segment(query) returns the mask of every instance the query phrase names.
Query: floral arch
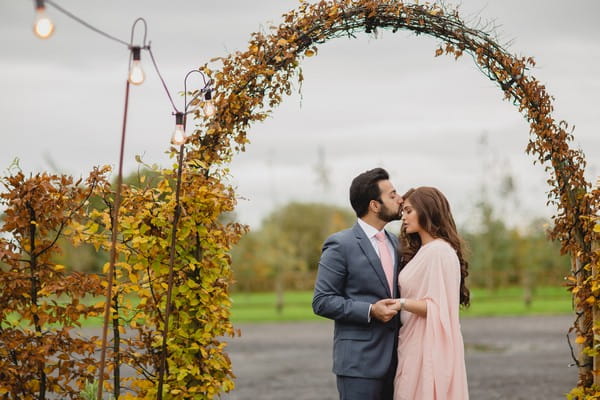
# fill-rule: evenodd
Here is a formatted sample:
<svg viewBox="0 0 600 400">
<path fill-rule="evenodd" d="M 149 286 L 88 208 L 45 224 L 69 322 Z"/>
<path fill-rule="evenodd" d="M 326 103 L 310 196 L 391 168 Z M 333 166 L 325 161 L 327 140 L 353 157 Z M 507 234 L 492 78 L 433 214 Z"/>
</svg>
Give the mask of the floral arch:
<svg viewBox="0 0 600 400">
<path fill-rule="evenodd" d="M 188 154 L 188 160 L 202 160 L 207 164 L 218 164 L 246 148 L 248 129 L 253 122 L 264 120 L 291 90 L 292 81 L 303 79 L 300 63 L 303 58 L 316 55 L 319 45 L 337 37 L 352 36 L 358 32 L 374 33 L 379 29 L 395 31 L 402 29 L 438 38 L 441 42 L 434 56 L 451 55 L 457 59 L 465 54 L 470 55 L 481 72 L 498 85 L 506 101 L 510 101 L 530 124 L 529 139 L 526 152 L 550 174 L 548 202 L 558 208 L 550 238 L 561 241 L 562 251 L 572 256 L 572 268 L 566 279 L 574 299 L 576 318 L 572 330 L 576 332 L 576 341 L 579 345 L 579 355 L 573 357 L 580 370 L 580 388 L 590 387 L 594 380 L 592 371 L 599 369 L 595 364 L 598 341 L 594 339 L 597 303 L 596 296 L 600 295 L 600 281 L 596 275 L 599 253 L 594 246 L 600 235 L 597 227 L 600 191 L 585 180 L 584 173 L 586 164 L 583 153 L 568 146 L 574 138 L 568 122 L 554 120 L 552 98 L 529 71 L 536 64 L 532 58 L 513 56 L 495 41 L 490 33 L 466 26 L 456 10 L 433 4 L 407 4 L 396 1 L 374 0 L 330 0 L 312 4 L 302 1 L 297 9 L 283 15 L 283 22 L 268 33 L 253 33 L 248 50 L 213 60 L 223 63 L 219 70 L 204 69 L 216 82 L 218 94 L 215 98 L 218 113 L 194 134 Z"/>
</svg>

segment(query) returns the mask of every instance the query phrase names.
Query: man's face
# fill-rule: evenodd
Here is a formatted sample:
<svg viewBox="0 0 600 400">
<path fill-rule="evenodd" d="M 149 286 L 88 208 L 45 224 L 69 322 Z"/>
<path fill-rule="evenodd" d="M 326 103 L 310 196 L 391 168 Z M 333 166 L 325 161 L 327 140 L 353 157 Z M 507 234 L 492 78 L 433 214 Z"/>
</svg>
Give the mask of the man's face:
<svg viewBox="0 0 600 400">
<path fill-rule="evenodd" d="M 401 207 L 403 200 L 389 180 L 378 181 L 381 194 L 379 203 L 380 205 L 377 215 L 383 221 L 388 222 L 400 219 Z"/>
</svg>

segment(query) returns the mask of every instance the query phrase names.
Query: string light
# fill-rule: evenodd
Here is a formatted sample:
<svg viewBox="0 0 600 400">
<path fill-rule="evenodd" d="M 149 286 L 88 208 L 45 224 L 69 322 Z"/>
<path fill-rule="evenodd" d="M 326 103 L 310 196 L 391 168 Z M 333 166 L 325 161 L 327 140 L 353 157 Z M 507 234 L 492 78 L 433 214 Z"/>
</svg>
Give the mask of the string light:
<svg viewBox="0 0 600 400">
<path fill-rule="evenodd" d="M 210 88 L 206 91 L 205 96 L 205 100 L 202 108 L 204 113 L 207 117 L 211 117 L 216 113 L 216 109 L 214 105 L 214 102 L 212 98 L 212 91 Z"/>
<path fill-rule="evenodd" d="M 186 115 L 193 111 L 188 111 L 190 105 L 197 101 L 198 97 L 204 95 L 204 100 L 202 108 L 203 111 L 206 116 L 211 116 L 215 114 L 216 110 L 212 98 L 212 90 L 210 86 L 214 81 L 211 79 L 207 80 L 203 72 L 199 70 L 192 70 L 187 73 L 184 79 L 184 112 L 177 111 L 174 113 L 176 120 L 175 127 L 171 137 L 171 143 L 174 145 L 182 145 L 186 143 L 187 139 L 185 121 Z M 197 73 L 201 75 L 204 82 L 204 86 L 188 103 L 187 98 L 187 81 L 190 75 L 195 73 Z"/>
<path fill-rule="evenodd" d="M 138 45 L 131 48 L 132 58 L 129 69 L 129 82 L 134 85 L 141 85 L 145 79 L 145 75 L 141 63 L 141 49 Z"/>
<path fill-rule="evenodd" d="M 54 31 L 54 25 L 50 19 L 45 12 L 45 5 L 43 0 L 36 0 L 36 16 L 34 22 L 33 30 L 35 34 L 38 38 L 45 39 L 50 37 Z"/>
<path fill-rule="evenodd" d="M 168 97 L 174 112 L 178 112 L 170 92 L 162 76 L 153 53 L 149 42 L 147 42 L 147 22 L 142 18 L 137 18 L 134 22 L 131 29 L 131 37 L 129 42 L 125 41 L 106 32 L 92 25 L 81 18 L 62 7 L 53 0 L 36 0 L 36 10 L 44 11 L 45 5 L 49 5 L 66 16 L 70 18 L 88 29 L 93 31 L 111 40 L 127 47 L 130 51 L 130 63 L 128 75 L 128 80 L 130 84 L 139 85 L 145 80 L 145 74 L 141 66 L 141 50 L 146 50 L 149 54 L 154 68 Z M 142 23 L 144 30 L 142 44 L 133 46 L 135 29 L 138 23 Z"/>
<path fill-rule="evenodd" d="M 172 134 L 171 139 L 171 143 L 174 145 L 181 145 L 185 143 L 187 139 L 185 132 L 184 123 L 184 113 L 178 111 L 175 115 L 176 121 L 175 128 Z"/>
</svg>

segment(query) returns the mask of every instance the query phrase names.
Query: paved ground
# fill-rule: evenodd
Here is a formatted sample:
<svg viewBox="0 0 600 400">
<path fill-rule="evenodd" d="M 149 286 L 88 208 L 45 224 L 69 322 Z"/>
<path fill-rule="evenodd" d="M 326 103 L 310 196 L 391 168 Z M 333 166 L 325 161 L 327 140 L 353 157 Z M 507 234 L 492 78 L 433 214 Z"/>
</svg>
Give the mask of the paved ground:
<svg viewBox="0 0 600 400">
<path fill-rule="evenodd" d="M 564 394 L 575 385 L 577 378 L 577 369 L 567 367 L 571 360 L 565 334 L 572 322 L 573 316 L 544 317 L 476 318 L 462 320 L 462 327 L 466 349 L 466 360 L 471 399 L 478 400 L 541 400 L 564 399 Z M 230 341 L 229 352 L 237 377 L 235 390 L 222 398 L 228 400 L 293 400 L 337 400 L 334 377 L 331 371 L 332 323 L 325 321 L 306 323 L 238 325 L 242 332 L 242 337 Z"/>
</svg>

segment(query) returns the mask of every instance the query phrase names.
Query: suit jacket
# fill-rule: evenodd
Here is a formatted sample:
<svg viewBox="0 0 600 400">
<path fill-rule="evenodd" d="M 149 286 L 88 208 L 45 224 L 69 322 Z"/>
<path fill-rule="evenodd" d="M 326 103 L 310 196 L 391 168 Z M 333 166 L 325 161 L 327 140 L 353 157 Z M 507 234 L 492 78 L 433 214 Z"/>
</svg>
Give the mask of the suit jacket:
<svg viewBox="0 0 600 400">
<path fill-rule="evenodd" d="M 315 314 L 334 320 L 333 372 L 337 375 L 366 378 L 383 378 L 395 358 L 397 338 L 399 326 L 399 314 L 388 322 L 384 323 L 374 318 L 369 319 L 369 306 L 384 298 L 396 298 L 398 294 L 397 278 L 398 274 L 398 253 L 396 253 L 394 271 L 394 294 L 390 291 L 381 262 L 370 241 L 361 227 L 356 223 L 352 228 L 338 232 L 326 239 L 319 264 L 312 305 Z M 396 252 L 398 245 L 397 238 L 386 232 Z"/>
</svg>

